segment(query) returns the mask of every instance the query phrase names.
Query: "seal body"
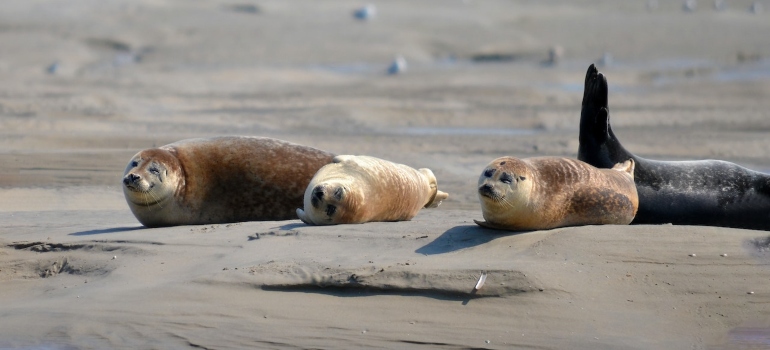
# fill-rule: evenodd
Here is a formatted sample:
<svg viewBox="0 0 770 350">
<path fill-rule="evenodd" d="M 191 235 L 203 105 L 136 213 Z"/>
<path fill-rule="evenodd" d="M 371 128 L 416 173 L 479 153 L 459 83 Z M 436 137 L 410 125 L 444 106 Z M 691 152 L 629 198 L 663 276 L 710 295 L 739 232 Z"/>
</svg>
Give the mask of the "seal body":
<svg viewBox="0 0 770 350">
<path fill-rule="evenodd" d="M 218 138 L 184 140 L 157 148 L 142 150 L 133 157 L 126 168 L 123 179 L 123 189 L 126 200 L 135 217 L 144 225 L 150 227 L 197 224 L 206 224 L 262 220 L 284 220 L 296 218 L 295 209 L 301 204 L 304 191 L 316 171 L 331 161 L 335 155 L 317 149 L 275 139 L 259 137 L 216 137 Z"/>
<path fill-rule="evenodd" d="M 490 228 L 510 230 L 537 230 L 569 226 L 603 224 L 629 224 L 633 219 L 638 207 L 638 199 L 633 177 L 634 161 L 630 160 L 616 165 L 613 169 L 599 169 L 578 160 L 558 157 L 541 157 L 520 159 L 512 157 L 503 157 L 494 160 L 487 166 L 479 178 L 478 191 L 485 222 L 475 221 L 481 226 Z"/>
<path fill-rule="evenodd" d="M 423 208 L 437 207 L 449 195 L 438 190 L 436 177 L 430 169 L 416 169 L 403 165 L 372 157 L 364 156 L 341 155 L 334 158 L 333 163 L 325 166 L 318 171 L 310 182 L 304 194 L 304 209 L 297 209 L 297 214 L 302 221 L 311 225 L 353 224 L 377 221 L 399 221 L 410 220 Z"/>
<path fill-rule="evenodd" d="M 625 149 L 612 131 L 609 120 L 608 99 L 608 87 L 606 78 L 591 64 L 586 76 L 580 124 L 578 159 L 600 168 L 607 168 L 620 161 L 631 158 L 636 162 L 635 179 L 639 196 L 639 209 L 633 224 L 658 224 L 669 223 L 687 225 L 702 225 L 765 230 L 770 230 L 770 175 L 750 170 L 730 162 L 715 160 L 687 161 L 663 161 L 649 160 L 635 155 Z"/>
</svg>

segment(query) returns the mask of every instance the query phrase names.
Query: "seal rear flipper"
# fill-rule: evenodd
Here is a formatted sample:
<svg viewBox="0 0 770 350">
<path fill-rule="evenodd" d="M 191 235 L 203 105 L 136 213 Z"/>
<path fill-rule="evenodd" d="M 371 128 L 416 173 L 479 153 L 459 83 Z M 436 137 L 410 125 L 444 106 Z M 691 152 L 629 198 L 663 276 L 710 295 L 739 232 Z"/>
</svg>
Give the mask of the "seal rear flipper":
<svg viewBox="0 0 770 350">
<path fill-rule="evenodd" d="M 584 94 L 582 103 L 583 107 L 590 106 L 595 108 L 608 107 L 608 86 L 607 81 L 603 74 L 598 71 L 594 64 L 591 64 L 588 69 L 586 75 L 584 89 Z"/>
<path fill-rule="evenodd" d="M 421 168 L 417 170 L 424 175 L 428 180 L 430 188 L 433 192 L 433 194 L 428 202 L 424 206 L 424 208 L 435 208 L 439 206 L 443 200 L 448 199 L 448 194 L 437 189 L 437 180 L 434 174 L 430 169 L 426 168 Z"/>
<path fill-rule="evenodd" d="M 608 120 L 609 116 L 608 107 L 608 86 L 606 78 L 597 69 L 592 63 L 587 72 L 585 82 L 581 113 L 580 126 L 580 139 L 581 143 L 591 141 L 600 144 L 608 138 Z"/>
<path fill-rule="evenodd" d="M 635 162 L 632 158 L 630 158 L 624 162 L 620 163 L 618 163 L 614 166 L 613 166 L 612 170 L 628 173 L 628 174 L 631 175 L 632 180 L 634 176 Z"/>
<path fill-rule="evenodd" d="M 436 190 L 436 192 L 432 199 L 423 207 L 428 208 L 437 208 L 442 202 L 444 200 L 448 198 L 448 193 Z"/>
</svg>

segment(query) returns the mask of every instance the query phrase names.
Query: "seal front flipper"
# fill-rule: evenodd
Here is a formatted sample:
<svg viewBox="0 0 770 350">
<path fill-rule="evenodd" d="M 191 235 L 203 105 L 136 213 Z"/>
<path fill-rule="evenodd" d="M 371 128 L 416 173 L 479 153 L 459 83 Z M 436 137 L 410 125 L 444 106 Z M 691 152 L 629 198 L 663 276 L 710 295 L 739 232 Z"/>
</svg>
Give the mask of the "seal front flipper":
<svg viewBox="0 0 770 350">
<path fill-rule="evenodd" d="M 304 223 L 308 225 L 313 225 L 313 223 L 309 221 L 309 220 L 305 214 L 304 210 L 299 208 L 297 210 L 296 208 L 296 213 L 299 219 Z"/>
<path fill-rule="evenodd" d="M 492 224 L 490 223 L 489 222 L 476 220 L 474 218 L 474 222 L 478 225 L 485 228 L 499 230 L 506 230 L 506 229 Z"/>
</svg>

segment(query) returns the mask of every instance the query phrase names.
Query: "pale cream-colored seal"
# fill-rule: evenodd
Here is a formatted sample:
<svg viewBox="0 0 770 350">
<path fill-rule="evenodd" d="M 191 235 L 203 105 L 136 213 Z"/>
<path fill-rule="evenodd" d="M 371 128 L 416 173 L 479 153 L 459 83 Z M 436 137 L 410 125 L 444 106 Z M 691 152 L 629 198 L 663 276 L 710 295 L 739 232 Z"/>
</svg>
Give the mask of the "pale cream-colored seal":
<svg viewBox="0 0 770 350">
<path fill-rule="evenodd" d="M 510 157 L 503 157 L 494 160 L 486 167 L 479 179 L 478 189 L 483 215 L 486 222 L 476 221 L 478 225 L 490 228 L 509 230 L 537 230 L 568 226 L 606 224 L 629 224 L 635 216 L 638 206 L 638 197 L 633 177 L 634 169 L 634 161 L 630 159 L 610 169 L 599 169 L 575 159 L 555 157 L 541 157 L 521 159 Z"/>
<path fill-rule="evenodd" d="M 417 170 L 408 166 L 368 156 L 341 155 L 334 158 L 333 162 L 320 169 L 307 186 L 304 197 L 304 209 L 297 209 L 297 214 L 303 222 L 313 225 L 360 223 L 376 221 L 399 221 L 410 220 L 423 208 L 437 207 L 449 195 L 437 189 L 437 181 L 432 171 L 424 168 Z"/>
<path fill-rule="evenodd" d="M 334 155 L 317 149 L 271 138 L 229 136 L 206 139 L 191 139 L 141 151 L 132 158 L 125 171 L 123 179 L 124 194 L 131 211 L 143 225 L 150 227 L 197 224 L 206 224 L 262 220 L 279 220 L 296 219 L 295 209 L 301 205 L 305 189 L 317 170 L 332 161 Z"/>
</svg>

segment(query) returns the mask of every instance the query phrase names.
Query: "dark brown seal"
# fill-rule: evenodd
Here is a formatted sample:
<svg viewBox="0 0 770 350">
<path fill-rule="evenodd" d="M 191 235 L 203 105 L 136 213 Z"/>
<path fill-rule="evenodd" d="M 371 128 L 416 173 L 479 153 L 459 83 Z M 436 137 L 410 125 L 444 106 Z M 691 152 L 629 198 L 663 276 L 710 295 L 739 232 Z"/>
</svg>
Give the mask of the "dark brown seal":
<svg viewBox="0 0 770 350">
<path fill-rule="evenodd" d="M 136 154 L 128 164 L 123 179 L 124 194 L 130 208 L 137 219 L 144 225 L 150 227 L 263 220 L 278 220 L 297 219 L 295 209 L 302 204 L 305 190 L 316 171 L 333 160 L 333 154 L 313 148 L 271 138 L 233 136 L 204 139 L 183 140 L 162 147 L 143 150 Z"/>
</svg>

